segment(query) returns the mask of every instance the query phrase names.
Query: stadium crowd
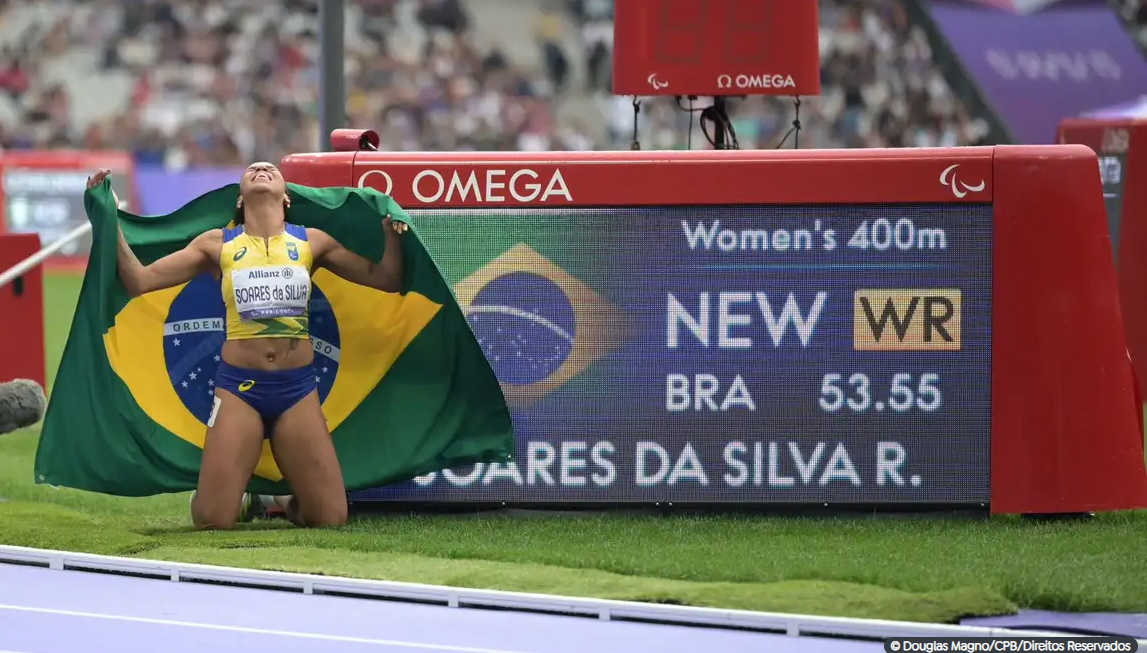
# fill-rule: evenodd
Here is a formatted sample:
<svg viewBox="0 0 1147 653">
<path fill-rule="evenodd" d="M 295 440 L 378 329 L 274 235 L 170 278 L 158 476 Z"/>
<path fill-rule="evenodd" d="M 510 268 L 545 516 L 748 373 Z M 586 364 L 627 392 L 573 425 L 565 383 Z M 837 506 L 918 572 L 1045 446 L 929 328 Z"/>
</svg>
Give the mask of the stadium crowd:
<svg viewBox="0 0 1147 653">
<path fill-rule="evenodd" d="M 1114 4 L 1117 11 L 1128 24 L 1132 34 L 1142 48 L 1147 52 L 1147 0 L 1114 0 Z"/>
<path fill-rule="evenodd" d="M 318 16 L 314 0 L 85 0 L 0 0 L 0 144 L 5 148 L 73 147 L 131 149 L 140 163 L 172 166 L 236 165 L 256 158 L 275 161 L 288 152 L 313 149 L 318 139 Z M 469 0 L 348 0 L 346 59 L 349 124 L 377 129 L 388 150 L 523 150 L 628 148 L 633 135 L 632 100 L 609 94 L 613 0 L 568 0 L 538 6 L 535 59 L 515 58 L 477 34 Z M 988 129 L 962 105 L 933 63 L 926 33 L 912 24 L 899 0 L 821 0 L 822 97 L 803 99 L 801 147 L 848 147 L 962 145 L 979 143 Z M 773 147 L 794 118 L 791 98 L 753 98 L 736 104 L 732 117 L 742 147 Z M 695 114 L 684 113 L 671 100 L 645 101 L 640 130 L 643 148 L 702 147 Z M 562 111 L 569 106 L 590 106 L 593 111 Z M 577 35 L 572 41 L 560 37 L 564 30 Z"/>
</svg>

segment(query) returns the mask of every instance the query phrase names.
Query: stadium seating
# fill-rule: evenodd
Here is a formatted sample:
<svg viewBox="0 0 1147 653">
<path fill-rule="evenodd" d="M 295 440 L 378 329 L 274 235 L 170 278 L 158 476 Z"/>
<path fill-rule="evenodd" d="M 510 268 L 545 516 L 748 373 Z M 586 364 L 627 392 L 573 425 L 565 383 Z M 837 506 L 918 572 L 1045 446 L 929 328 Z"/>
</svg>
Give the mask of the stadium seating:
<svg viewBox="0 0 1147 653">
<path fill-rule="evenodd" d="M 313 149 L 318 139 L 317 17 L 314 0 L 84 0 L 4 0 L 0 2 L 0 118 L 0 145 L 6 148 L 106 147 L 131 149 L 141 163 L 171 166 L 234 165 L 257 158 L 276 160 L 288 152 Z M 385 150 L 525 150 L 627 148 L 633 136 L 631 100 L 608 95 L 613 0 L 347 0 L 346 57 L 349 123 L 379 129 Z M 931 47 L 923 31 L 911 24 L 899 0 L 821 0 L 824 96 L 804 101 L 802 147 L 959 145 L 979 142 L 987 128 L 961 105 L 931 61 Z M 736 106 L 734 119 L 742 147 L 771 147 L 793 118 L 790 101 L 754 99 Z M 669 101 L 651 101 L 642 113 L 641 137 L 644 148 L 701 147 L 702 137 L 683 129 L 693 117 Z"/>
<path fill-rule="evenodd" d="M 1143 0 L 1114 0 L 1113 4 L 1120 15 L 1127 23 L 1133 35 L 1142 48 L 1147 49 L 1147 3 Z"/>
</svg>

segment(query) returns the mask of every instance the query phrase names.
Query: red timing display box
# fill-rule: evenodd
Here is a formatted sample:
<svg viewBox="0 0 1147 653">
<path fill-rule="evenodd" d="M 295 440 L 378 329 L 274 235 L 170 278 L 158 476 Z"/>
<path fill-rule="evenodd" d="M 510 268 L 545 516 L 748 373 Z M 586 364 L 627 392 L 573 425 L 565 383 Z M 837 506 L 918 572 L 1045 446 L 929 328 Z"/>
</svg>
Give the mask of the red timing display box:
<svg viewBox="0 0 1147 653">
<path fill-rule="evenodd" d="M 1140 383 L 1147 382 L 1147 120 L 1118 119 L 1110 120 L 1077 118 L 1063 121 L 1059 127 L 1057 140 L 1061 143 L 1072 143 L 1086 145 L 1097 153 L 1105 208 L 1121 298 L 1122 312 L 1129 348 Z"/>
<path fill-rule="evenodd" d="M 0 338 L 11 345 L 6 355 L 0 359 L 0 382 L 17 378 L 31 379 L 46 387 L 45 358 L 45 328 L 43 294 L 43 269 L 39 265 L 0 289 Z M 0 234 L 0 271 L 7 270 L 39 251 L 42 243 L 36 234 Z"/>
<path fill-rule="evenodd" d="M 615 4 L 612 92 L 616 95 L 654 96 L 777 95 L 819 95 L 820 89 L 819 14 L 816 0 L 626 0 Z"/>
<path fill-rule="evenodd" d="M 362 500 L 503 502 L 509 504 L 638 504 L 981 505 L 996 513 L 1073 513 L 1147 507 L 1139 406 L 1125 338 L 1096 154 L 1081 144 L 941 149 L 691 152 L 468 153 L 388 153 L 352 151 L 287 156 L 281 166 L 289 181 L 315 186 L 367 186 L 390 194 L 411 213 L 412 225 L 451 283 L 511 402 L 521 451 L 508 466 L 445 472 L 361 494 Z M 358 150 L 359 135 L 339 132 L 335 149 Z M 542 349 L 558 356 L 545 368 Z"/>
</svg>

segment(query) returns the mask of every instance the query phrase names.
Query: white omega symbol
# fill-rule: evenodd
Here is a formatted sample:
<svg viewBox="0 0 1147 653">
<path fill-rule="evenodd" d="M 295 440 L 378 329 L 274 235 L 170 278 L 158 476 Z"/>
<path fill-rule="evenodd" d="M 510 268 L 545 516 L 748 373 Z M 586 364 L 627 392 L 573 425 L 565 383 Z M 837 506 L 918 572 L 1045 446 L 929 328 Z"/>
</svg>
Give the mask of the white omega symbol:
<svg viewBox="0 0 1147 653">
<path fill-rule="evenodd" d="M 380 175 L 385 181 L 385 188 L 381 191 L 387 195 L 391 195 L 393 188 L 393 181 L 390 175 L 386 172 L 380 169 L 368 170 L 361 175 L 358 181 L 358 187 L 363 188 L 367 187 L 367 179 L 373 175 Z"/>
</svg>

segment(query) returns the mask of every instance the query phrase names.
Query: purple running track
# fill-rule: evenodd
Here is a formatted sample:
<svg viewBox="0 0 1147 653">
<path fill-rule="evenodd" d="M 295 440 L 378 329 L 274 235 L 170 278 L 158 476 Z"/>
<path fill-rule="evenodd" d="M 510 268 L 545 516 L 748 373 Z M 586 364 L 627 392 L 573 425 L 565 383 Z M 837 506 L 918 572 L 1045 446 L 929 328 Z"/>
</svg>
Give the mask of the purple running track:
<svg viewBox="0 0 1147 653">
<path fill-rule="evenodd" d="M 865 653 L 883 650 L 881 643 L 611 621 L 538 614 L 457 608 L 199 584 L 0 564 L 0 653 L 202 653 L 206 651 L 297 653 L 408 653 L 415 651 L 438 653 L 696 653 L 704 651 L 747 651 L 775 653 Z"/>
</svg>

